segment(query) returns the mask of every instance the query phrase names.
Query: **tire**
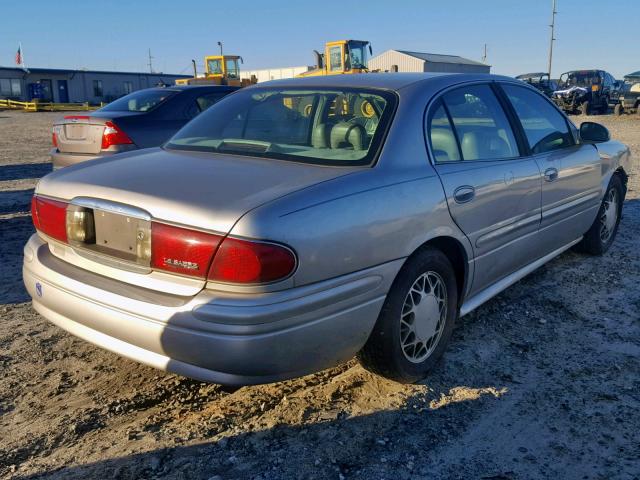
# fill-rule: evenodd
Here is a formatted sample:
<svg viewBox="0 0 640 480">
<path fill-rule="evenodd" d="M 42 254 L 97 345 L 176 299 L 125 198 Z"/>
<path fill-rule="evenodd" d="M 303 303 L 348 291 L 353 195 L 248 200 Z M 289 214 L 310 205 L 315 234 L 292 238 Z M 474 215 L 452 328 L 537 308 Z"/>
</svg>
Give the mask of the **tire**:
<svg viewBox="0 0 640 480">
<path fill-rule="evenodd" d="M 586 115 L 590 115 L 591 111 L 590 102 L 588 101 L 586 101 L 581 104 L 580 109 L 581 114 Z"/>
<path fill-rule="evenodd" d="M 367 370 L 390 379 L 403 383 L 413 383 L 426 377 L 444 352 L 451 336 L 458 312 L 458 297 L 455 273 L 447 257 L 439 250 L 429 247 L 425 247 L 409 258 L 398 274 L 391 287 L 369 339 L 358 355 L 358 359 Z M 416 312 L 415 308 L 422 304 L 422 309 Z"/>
<path fill-rule="evenodd" d="M 618 104 L 615 105 L 614 109 L 614 113 L 617 117 L 618 116 L 622 115 L 623 111 L 622 105 L 618 103 Z"/>
<path fill-rule="evenodd" d="M 610 182 L 602 202 L 596 218 L 588 231 L 584 235 L 582 240 L 578 245 L 578 250 L 593 255 L 602 255 L 609 249 L 615 238 L 621 217 L 622 205 L 624 198 L 624 188 L 620 175 L 614 174 Z"/>
<path fill-rule="evenodd" d="M 636 115 L 640 116 L 640 105 L 639 103 L 636 107 Z"/>
</svg>

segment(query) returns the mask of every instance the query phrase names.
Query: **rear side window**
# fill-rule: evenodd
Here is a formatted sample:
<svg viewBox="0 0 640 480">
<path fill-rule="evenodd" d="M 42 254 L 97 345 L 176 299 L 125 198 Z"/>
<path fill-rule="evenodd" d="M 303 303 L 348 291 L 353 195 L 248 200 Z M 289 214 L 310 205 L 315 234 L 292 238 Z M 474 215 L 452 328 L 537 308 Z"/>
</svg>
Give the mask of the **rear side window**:
<svg viewBox="0 0 640 480">
<path fill-rule="evenodd" d="M 519 152 L 514 135 L 506 116 L 492 90 L 488 85 L 474 85 L 458 88 L 446 93 L 442 97 L 459 141 L 463 160 L 492 160 L 519 157 Z"/>
<path fill-rule="evenodd" d="M 544 98 L 539 94 L 526 88 L 513 85 L 501 85 L 512 105 L 521 123 L 531 151 L 535 154 L 547 152 L 568 147 L 574 144 L 573 137 L 563 116 Z"/>
<path fill-rule="evenodd" d="M 460 153 L 457 141 L 447 113 L 441 101 L 438 101 L 438 104 L 432 109 L 427 128 L 432 153 L 436 162 L 440 163 L 461 160 Z"/>
<path fill-rule="evenodd" d="M 145 90 L 140 90 L 120 98 L 102 108 L 101 111 L 140 112 L 144 112 L 149 111 L 157 106 L 168 98 L 176 93 L 176 91 L 159 89 L 147 89 Z"/>
</svg>

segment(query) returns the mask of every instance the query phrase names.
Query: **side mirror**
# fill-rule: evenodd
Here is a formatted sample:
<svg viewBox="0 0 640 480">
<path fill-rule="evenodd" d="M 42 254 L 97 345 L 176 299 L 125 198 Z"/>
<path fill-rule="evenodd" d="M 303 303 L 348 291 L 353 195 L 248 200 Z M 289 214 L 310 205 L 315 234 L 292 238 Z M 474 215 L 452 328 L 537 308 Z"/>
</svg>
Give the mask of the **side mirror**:
<svg viewBox="0 0 640 480">
<path fill-rule="evenodd" d="M 610 140 L 610 134 L 607 128 L 598 123 L 592 122 L 583 122 L 580 126 L 579 133 L 581 141 L 585 143 L 596 143 L 605 142 Z"/>
</svg>

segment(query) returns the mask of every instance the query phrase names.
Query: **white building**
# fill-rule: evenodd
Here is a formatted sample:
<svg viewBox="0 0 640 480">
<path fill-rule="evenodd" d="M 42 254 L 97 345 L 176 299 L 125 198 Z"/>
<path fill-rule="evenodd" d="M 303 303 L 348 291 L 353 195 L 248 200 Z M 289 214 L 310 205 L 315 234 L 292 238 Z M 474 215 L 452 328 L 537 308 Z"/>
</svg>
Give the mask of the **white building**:
<svg viewBox="0 0 640 480">
<path fill-rule="evenodd" d="M 251 70 L 241 71 L 241 78 L 250 79 L 252 75 L 256 77 L 259 83 L 272 80 L 292 78 L 301 73 L 307 72 L 315 67 L 303 66 L 296 66 L 294 67 L 271 68 L 265 69 Z"/>
<path fill-rule="evenodd" d="M 426 53 L 398 50 L 388 50 L 368 60 L 368 67 L 370 71 L 378 70 L 384 72 L 388 71 L 409 72 L 433 72 L 456 73 L 490 73 L 490 65 L 458 56 Z"/>
</svg>

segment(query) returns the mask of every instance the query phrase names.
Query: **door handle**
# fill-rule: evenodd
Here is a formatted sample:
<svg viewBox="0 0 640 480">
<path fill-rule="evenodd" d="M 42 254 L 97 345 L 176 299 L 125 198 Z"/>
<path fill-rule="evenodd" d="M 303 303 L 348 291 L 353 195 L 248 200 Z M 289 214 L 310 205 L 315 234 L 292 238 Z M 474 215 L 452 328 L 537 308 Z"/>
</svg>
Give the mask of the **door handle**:
<svg viewBox="0 0 640 480">
<path fill-rule="evenodd" d="M 554 181 L 558 178 L 558 170 L 555 168 L 547 168 L 544 173 L 544 177 L 545 181 L 549 182 L 553 182 Z"/>
<path fill-rule="evenodd" d="M 461 186 L 457 188 L 454 192 L 454 198 L 455 202 L 460 204 L 470 202 L 474 198 L 475 194 L 475 189 L 471 186 L 465 185 L 467 186 Z"/>
</svg>

